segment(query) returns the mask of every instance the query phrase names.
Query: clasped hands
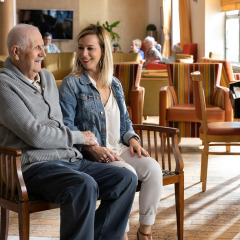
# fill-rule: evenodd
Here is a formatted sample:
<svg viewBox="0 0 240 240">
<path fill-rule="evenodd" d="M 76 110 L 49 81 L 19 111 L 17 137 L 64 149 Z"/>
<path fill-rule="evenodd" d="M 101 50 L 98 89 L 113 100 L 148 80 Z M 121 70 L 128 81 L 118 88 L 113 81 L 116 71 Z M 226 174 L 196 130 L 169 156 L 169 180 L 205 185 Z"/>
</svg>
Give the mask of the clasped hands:
<svg viewBox="0 0 240 240">
<path fill-rule="evenodd" d="M 97 141 L 97 137 L 92 132 L 88 131 L 82 131 L 83 137 L 84 138 L 83 143 L 83 147 L 84 149 L 92 159 L 94 161 L 102 162 L 105 163 L 109 163 L 115 161 L 124 161 L 119 155 L 108 148 L 99 146 L 98 142 Z M 136 139 L 132 138 L 129 141 L 129 148 L 131 156 L 133 156 L 135 151 L 138 155 L 138 157 L 142 157 L 142 155 L 148 157 L 149 155 L 147 151 L 143 148 L 142 148 L 140 144 Z"/>
</svg>

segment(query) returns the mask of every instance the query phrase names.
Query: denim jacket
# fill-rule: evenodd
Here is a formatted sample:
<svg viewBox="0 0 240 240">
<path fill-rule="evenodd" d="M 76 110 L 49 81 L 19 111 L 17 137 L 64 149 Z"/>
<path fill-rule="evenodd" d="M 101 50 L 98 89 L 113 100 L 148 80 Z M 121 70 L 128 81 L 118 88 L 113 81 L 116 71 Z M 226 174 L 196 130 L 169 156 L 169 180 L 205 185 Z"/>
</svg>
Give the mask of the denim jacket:
<svg viewBox="0 0 240 240">
<path fill-rule="evenodd" d="M 60 88 L 60 103 L 62 110 L 63 116 L 63 120 L 64 124 L 72 130 L 81 131 L 87 131 L 88 130 L 94 133 L 98 139 L 99 146 L 106 146 L 106 121 L 104 107 L 102 103 L 100 95 L 98 91 L 92 83 L 87 74 L 85 72 L 79 79 L 71 74 L 64 78 Z M 129 139 L 134 136 L 138 137 L 134 131 L 132 127 L 132 123 L 129 116 L 125 103 L 124 95 L 123 90 L 121 84 L 117 78 L 113 77 L 111 88 L 116 99 L 120 112 L 120 134 L 122 143 L 128 146 L 129 144 Z"/>
</svg>

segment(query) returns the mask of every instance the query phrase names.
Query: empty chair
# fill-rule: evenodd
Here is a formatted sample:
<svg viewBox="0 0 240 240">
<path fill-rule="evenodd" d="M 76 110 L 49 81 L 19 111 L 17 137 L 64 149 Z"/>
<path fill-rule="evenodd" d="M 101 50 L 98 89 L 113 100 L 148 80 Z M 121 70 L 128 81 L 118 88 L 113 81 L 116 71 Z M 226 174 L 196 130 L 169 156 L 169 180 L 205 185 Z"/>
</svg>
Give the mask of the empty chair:
<svg viewBox="0 0 240 240">
<path fill-rule="evenodd" d="M 191 73 L 192 78 L 194 90 L 195 108 L 197 118 L 201 121 L 201 125 L 199 129 L 199 134 L 202 141 L 202 147 L 200 148 L 201 152 L 201 174 L 200 179 L 202 182 L 202 191 L 206 191 L 207 178 L 208 158 L 208 154 L 219 155 L 240 155 L 240 152 L 230 152 L 228 148 L 223 148 L 227 150 L 221 152 L 217 151 L 211 151 L 211 146 L 240 146 L 240 122 L 208 122 L 207 118 L 206 103 L 206 99 L 203 86 L 203 78 L 200 72 L 198 71 Z"/>
</svg>

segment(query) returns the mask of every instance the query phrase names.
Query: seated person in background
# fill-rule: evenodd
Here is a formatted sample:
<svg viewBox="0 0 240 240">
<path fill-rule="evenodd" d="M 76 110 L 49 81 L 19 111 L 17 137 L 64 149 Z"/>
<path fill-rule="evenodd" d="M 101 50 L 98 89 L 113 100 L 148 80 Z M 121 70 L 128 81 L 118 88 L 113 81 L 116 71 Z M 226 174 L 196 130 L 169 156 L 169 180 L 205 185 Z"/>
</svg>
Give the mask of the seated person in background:
<svg viewBox="0 0 240 240">
<path fill-rule="evenodd" d="M 137 181 L 136 175 L 127 169 L 114 166 L 105 163 L 109 162 L 107 155 L 100 163 L 93 160 L 84 159 L 81 152 L 73 145 L 78 144 L 80 149 L 84 146 L 98 145 L 96 136 L 89 131 L 82 132 L 70 129 L 63 124 L 63 118 L 59 102 L 59 95 L 55 80 L 52 74 L 45 69 L 41 69 L 41 63 L 46 55 L 43 47 L 43 39 L 37 27 L 25 24 L 20 24 L 12 28 L 7 37 L 7 44 L 9 55 L 0 74 L 0 146 L 20 149 L 22 153 L 21 160 L 23 175 L 29 196 L 34 195 L 53 203 L 60 204 L 60 240 L 87 240 L 102 239 L 107 240 L 122 239 L 129 216 L 136 189 Z M 96 210 L 96 203 L 98 199 L 102 200 L 100 205 Z"/>
<path fill-rule="evenodd" d="M 47 53 L 60 53 L 60 51 L 56 45 L 52 43 L 51 44 L 52 38 L 52 34 L 48 32 L 47 31 L 44 35 L 43 39 L 44 43 L 44 46 L 43 47 Z"/>
<path fill-rule="evenodd" d="M 162 58 L 161 53 L 156 49 L 154 45 L 155 43 L 155 41 L 153 37 L 147 36 L 144 41 L 145 49 L 146 47 L 145 57 L 146 61 L 145 64 L 149 63 L 150 62 L 159 62 Z"/>
<path fill-rule="evenodd" d="M 141 54 L 141 59 L 144 59 L 144 52 L 140 49 L 142 45 L 142 41 L 139 39 L 134 39 L 132 42 L 131 47 L 132 51 L 130 52 L 139 53 Z"/>
<path fill-rule="evenodd" d="M 165 57 L 162 58 L 161 63 L 167 63 L 176 62 L 176 54 L 178 53 L 182 53 L 183 50 L 182 47 L 177 44 L 175 44 L 174 46 L 173 44 L 172 50 L 172 54 L 169 58 Z"/>
<path fill-rule="evenodd" d="M 109 165 L 113 165 L 122 168 L 128 168 L 137 174 L 138 178 L 142 183 L 139 198 L 140 220 L 140 227 L 137 232 L 137 239 L 142 240 L 151 240 L 151 227 L 154 223 L 158 205 L 161 197 L 162 187 L 162 173 L 161 168 L 157 161 L 150 157 L 147 151 L 141 147 L 139 140 L 139 136 L 134 132 L 125 103 L 123 90 L 120 81 L 113 76 L 113 63 L 109 35 L 102 26 L 90 25 L 82 30 L 78 36 L 78 49 L 72 73 L 63 79 L 60 89 L 60 103 L 62 108 L 64 124 L 74 131 L 84 131 L 89 130 L 97 136 L 99 145 L 84 147 L 84 152 L 97 162 L 102 162 L 103 159 L 109 158 Z M 127 240 L 127 232 L 129 227 L 128 225 L 123 239 Z"/>
</svg>

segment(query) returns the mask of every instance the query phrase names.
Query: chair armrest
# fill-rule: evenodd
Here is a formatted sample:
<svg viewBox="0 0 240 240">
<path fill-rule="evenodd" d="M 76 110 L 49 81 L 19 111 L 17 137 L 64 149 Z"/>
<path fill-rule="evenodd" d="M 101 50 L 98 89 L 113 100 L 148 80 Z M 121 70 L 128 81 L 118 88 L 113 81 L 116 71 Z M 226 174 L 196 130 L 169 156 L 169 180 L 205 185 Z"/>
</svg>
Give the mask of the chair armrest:
<svg viewBox="0 0 240 240">
<path fill-rule="evenodd" d="M 225 121 L 232 121 L 233 115 L 233 111 L 229 95 L 229 88 L 224 87 L 220 86 L 216 86 L 214 90 L 214 92 L 212 100 L 213 105 L 214 105 L 221 108 L 221 109 L 225 110 Z"/>
<path fill-rule="evenodd" d="M 178 143 L 178 136 L 179 130 L 175 128 L 166 127 L 151 125 L 133 124 L 133 130 L 140 132 L 141 144 L 149 152 L 150 156 L 157 160 L 160 164 L 163 170 L 168 171 L 172 171 L 171 158 L 171 154 L 172 152 L 174 157 L 175 163 L 175 167 L 174 172 L 177 174 L 182 174 L 183 172 L 184 165 L 179 148 Z M 144 130 L 147 134 L 143 133 Z M 166 145 L 164 143 L 166 139 Z M 160 141 L 159 143 L 158 138 Z"/>
<path fill-rule="evenodd" d="M 27 201 L 29 200 L 26 186 L 23 178 L 21 166 L 21 154 L 22 156 L 21 150 L 4 147 L 0 147 L 0 173 L 1 171 L 0 181 L 1 197 L 7 198 L 8 200 L 12 200 Z M 17 192 L 16 194 L 16 190 L 17 188 Z M 5 194 L 4 196 L 2 195 Z"/>
<path fill-rule="evenodd" d="M 167 108 L 171 107 L 172 106 L 177 104 L 177 99 L 175 91 L 173 87 L 174 86 L 165 86 L 161 88 L 159 94 L 159 120 L 160 126 L 166 126 L 167 124 L 166 118 L 166 114 Z"/>
<path fill-rule="evenodd" d="M 139 86 L 140 87 L 134 88 L 131 92 L 131 100 L 132 118 L 132 122 L 138 124 L 142 124 L 143 118 L 143 112 L 144 98 L 145 90 L 144 88 Z"/>
</svg>

